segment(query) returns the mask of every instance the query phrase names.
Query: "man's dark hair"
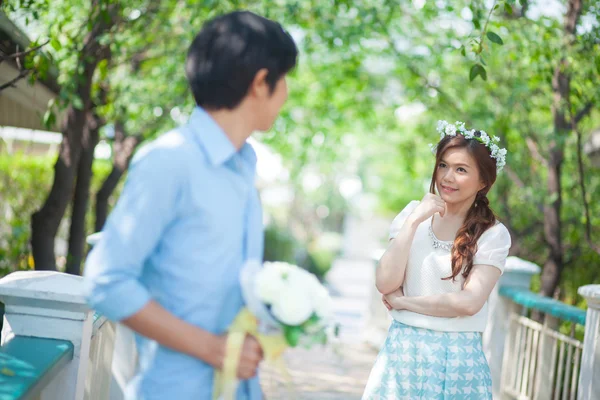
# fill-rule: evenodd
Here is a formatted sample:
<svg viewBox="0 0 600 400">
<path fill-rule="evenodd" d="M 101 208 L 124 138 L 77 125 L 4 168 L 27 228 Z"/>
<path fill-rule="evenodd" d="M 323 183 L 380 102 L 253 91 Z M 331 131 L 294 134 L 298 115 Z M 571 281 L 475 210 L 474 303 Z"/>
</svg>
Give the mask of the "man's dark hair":
<svg viewBox="0 0 600 400">
<path fill-rule="evenodd" d="M 246 95 L 257 72 L 264 68 L 268 70 L 266 79 L 272 91 L 280 78 L 295 67 L 298 51 L 292 37 L 284 30 L 280 24 L 247 11 L 236 11 L 218 17 L 205 23 L 201 31 L 195 38 L 188 51 L 185 68 L 188 81 L 196 102 L 200 106 L 207 109 L 235 108 Z"/>
</svg>

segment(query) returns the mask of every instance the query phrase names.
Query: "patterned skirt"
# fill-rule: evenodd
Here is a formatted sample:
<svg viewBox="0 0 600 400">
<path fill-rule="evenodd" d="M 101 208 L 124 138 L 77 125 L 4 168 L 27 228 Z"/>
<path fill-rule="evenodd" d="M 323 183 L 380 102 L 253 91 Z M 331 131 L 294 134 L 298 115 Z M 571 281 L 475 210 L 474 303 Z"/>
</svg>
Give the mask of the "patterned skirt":
<svg viewBox="0 0 600 400">
<path fill-rule="evenodd" d="M 444 332 L 412 327 L 393 320 L 386 340 L 377 358 L 368 380 L 362 400 L 371 400 L 492 400 L 492 382 L 489 367 L 483 351 L 481 334 L 476 332 Z"/>
</svg>

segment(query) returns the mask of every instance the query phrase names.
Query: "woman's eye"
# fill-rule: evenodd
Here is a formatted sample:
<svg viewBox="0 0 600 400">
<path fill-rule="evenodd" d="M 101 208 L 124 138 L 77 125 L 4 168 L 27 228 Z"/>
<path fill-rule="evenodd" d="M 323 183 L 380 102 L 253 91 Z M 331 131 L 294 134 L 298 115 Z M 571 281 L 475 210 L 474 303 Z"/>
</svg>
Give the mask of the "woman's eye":
<svg viewBox="0 0 600 400">
<path fill-rule="evenodd" d="M 441 168 L 445 168 L 446 166 L 446 164 L 444 163 L 440 163 L 439 166 Z"/>
<path fill-rule="evenodd" d="M 459 172 L 467 172 L 464 168 L 460 167 L 458 169 Z"/>
</svg>

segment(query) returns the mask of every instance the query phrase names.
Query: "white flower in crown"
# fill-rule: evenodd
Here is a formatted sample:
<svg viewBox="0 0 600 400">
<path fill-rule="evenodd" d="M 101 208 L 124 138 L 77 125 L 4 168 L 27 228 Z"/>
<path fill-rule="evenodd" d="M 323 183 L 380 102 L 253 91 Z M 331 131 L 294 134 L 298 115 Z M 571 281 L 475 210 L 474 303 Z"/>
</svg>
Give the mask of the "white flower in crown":
<svg viewBox="0 0 600 400">
<path fill-rule="evenodd" d="M 455 136 L 460 133 L 467 139 L 477 140 L 479 142 L 485 145 L 490 151 L 490 156 L 496 160 L 497 172 L 500 172 L 506 164 L 506 158 L 507 150 L 504 148 L 501 149 L 496 143 L 500 141 L 499 137 L 495 135 L 491 137 L 484 131 L 479 131 L 479 136 L 475 136 L 475 129 L 467 130 L 464 122 L 456 121 L 454 125 L 440 119 L 437 124 L 437 130 L 440 134 L 440 140 L 447 136 Z M 435 155 L 436 145 L 429 144 L 430 148 Z"/>
<path fill-rule="evenodd" d="M 483 142 L 486 146 L 486 147 L 489 146 L 490 142 L 490 138 L 485 131 L 480 131 L 480 137 Z"/>
<path fill-rule="evenodd" d="M 456 129 L 455 125 L 449 124 L 445 127 L 445 129 L 444 131 L 447 136 L 455 136 L 457 132 L 456 133 Z"/>
<path fill-rule="evenodd" d="M 491 144 L 490 147 L 491 152 L 491 156 L 495 158 L 497 157 L 500 149 L 499 148 L 496 144 Z"/>
<path fill-rule="evenodd" d="M 447 122 L 443 120 L 439 120 L 437 126 L 437 131 L 441 133 L 442 132 L 444 131 L 445 127 L 448 123 Z"/>
</svg>

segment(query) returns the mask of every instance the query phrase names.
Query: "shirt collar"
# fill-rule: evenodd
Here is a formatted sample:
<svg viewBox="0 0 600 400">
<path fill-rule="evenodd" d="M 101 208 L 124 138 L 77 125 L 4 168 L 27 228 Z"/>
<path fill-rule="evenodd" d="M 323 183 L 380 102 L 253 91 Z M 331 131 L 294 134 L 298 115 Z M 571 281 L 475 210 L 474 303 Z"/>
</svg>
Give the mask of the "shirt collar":
<svg viewBox="0 0 600 400">
<path fill-rule="evenodd" d="M 214 120 L 205 110 L 199 107 L 195 107 L 188 121 L 188 126 L 205 150 L 209 160 L 212 165 L 218 165 L 222 164 L 230 158 L 236 153 L 236 149 L 220 126 Z M 244 147 L 248 144 L 246 143 Z"/>
</svg>

